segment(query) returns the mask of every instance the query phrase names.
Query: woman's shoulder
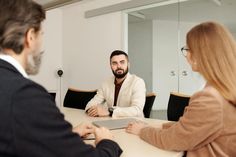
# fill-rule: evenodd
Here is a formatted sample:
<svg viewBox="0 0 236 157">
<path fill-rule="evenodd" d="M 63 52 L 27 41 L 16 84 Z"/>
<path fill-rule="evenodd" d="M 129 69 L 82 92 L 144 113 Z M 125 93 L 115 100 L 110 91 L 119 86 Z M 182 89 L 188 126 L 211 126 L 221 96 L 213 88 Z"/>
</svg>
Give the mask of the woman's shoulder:
<svg viewBox="0 0 236 157">
<path fill-rule="evenodd" d="M 226 100 L 224 98 L 217 89 L 210 85 L 206 85 L 202 90 L 197 92 L 191 96 L 190 101 L 191 102 L 196 101 L 200 102 L 204 102 L 208 103 L 214 101 L 212 102 L 224 103 L 222 102 Z"/>
<path fill-rule="evenodd" d="M 217 89 L 212 86 L 207 84 L 203 89 L 199 91 L 192 95 L 194 96 L 191 97 L 205 96 L 203 95 L 207 96 L 222 97 L 222 96 Z"/>
</svg>

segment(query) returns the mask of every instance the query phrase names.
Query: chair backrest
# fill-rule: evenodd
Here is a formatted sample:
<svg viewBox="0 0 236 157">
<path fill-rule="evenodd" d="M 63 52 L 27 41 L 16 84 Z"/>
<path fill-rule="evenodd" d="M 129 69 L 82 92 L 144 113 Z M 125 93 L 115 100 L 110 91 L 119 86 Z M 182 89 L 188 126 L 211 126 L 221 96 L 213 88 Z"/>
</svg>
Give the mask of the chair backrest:
<svg viewBox="0 0 236 157">
<path fill-rule="evenodd" d="M 54 101 L 56 97 L 56 93 L 54 92 L 49 92 L 49 94 L 53 97 Z"/>
<path fill-rule="evenodd" d="M 65 96 L 64 103 L 64 107 L 67 107 L 79 109 L 85 109 L 86 106 L 89 101 L 95 96 L 97 91 L 96 90 L 90 91 L 85 91 L 69 88 L 67 91 L 66 95 Z"/>
<path fill-rule="evenodd" d="M 155 93 L 148 93 L 146 96 L 145 104 L 143 109 L 144 117 L 146 118 L 150 118 L 150 114 L 152 109 L 152 107 L 154 103 L 156 95 Z"/>
<path fill-rule="evenodd" d="M 168 104 L 167 113 L 167 117 L 169 121 L 178 121 L 181 116 L 183 115 L 185 107 L 188 105 L 190 97 L 189 95 L 181 94 L 182 93 L 171 92 L 170 95 Z"/>
</svg>

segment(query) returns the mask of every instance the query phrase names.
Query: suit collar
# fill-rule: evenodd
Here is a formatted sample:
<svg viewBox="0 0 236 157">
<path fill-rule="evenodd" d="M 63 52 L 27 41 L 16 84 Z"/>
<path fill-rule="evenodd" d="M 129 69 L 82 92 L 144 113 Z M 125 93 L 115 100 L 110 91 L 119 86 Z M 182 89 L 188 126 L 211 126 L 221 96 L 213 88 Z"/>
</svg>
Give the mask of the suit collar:
<svg viewBox="0 0 236 157">
<path fill-rule="evenodd" d="M 9 64 L 10 64 L 19 72 L 26 78 L 28 78 L 28 76 L 25 71 L 21 64 L 14 58 L 12 56 L 4 54 L 0 54 L 0 59 L 1 59 L 8 63 Z"/>
<path fill-rule="evenodd" d="M 19 74 L 23 76 L 13 65 L 6 61 L 2 59 L 0 59 L 0 68 L 8 69 L 9 70 L 15 73 Z"/>
</svg>

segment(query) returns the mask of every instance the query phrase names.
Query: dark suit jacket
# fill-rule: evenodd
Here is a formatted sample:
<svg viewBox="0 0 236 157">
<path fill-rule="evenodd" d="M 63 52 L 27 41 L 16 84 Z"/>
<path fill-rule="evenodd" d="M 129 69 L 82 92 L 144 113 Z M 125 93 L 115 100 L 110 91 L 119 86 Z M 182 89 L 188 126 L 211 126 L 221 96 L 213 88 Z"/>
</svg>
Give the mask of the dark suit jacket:
<svg viewBox="0 0 236 157">
<path fill-rule="evenodd" d="M 8 157 L 12 156 L 23 157 L 118 157 L 122 151 L 118 145 L 118 144 L 110 140 L 103 140 L 98 144 L 96 148 L 90 145 L 85 144 L 78 134 L 72 132 L 72 126 L 64 120 L 64 117 L 57 108 L 53 99 L 43 87 L 30 80 L 25 78 L 10 64 L 0 59 L 0 156 Z"/>
</svg>

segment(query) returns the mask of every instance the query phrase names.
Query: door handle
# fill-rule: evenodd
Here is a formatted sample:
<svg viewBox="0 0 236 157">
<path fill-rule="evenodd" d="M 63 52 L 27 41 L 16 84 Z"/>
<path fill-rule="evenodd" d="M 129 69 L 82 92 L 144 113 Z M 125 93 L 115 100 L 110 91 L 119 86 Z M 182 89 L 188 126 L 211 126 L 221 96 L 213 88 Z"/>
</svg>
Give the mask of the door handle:
<svg viewBox="0 0 236 157">
<path fill-rule="evenodd" d="M 170 74 L 170 76 L 175 76 L 175 74 L 176 76 L 175 71 L 171 71 Z"/>
<path fill-rule="evenodd" d="M 183 71 L 182 72 L 182 76 L 187 76 L 188 74 L 189 73 L 185 70 Z"/>
</svg>

